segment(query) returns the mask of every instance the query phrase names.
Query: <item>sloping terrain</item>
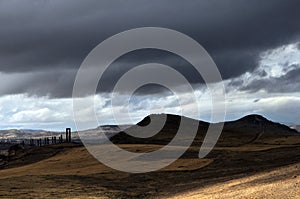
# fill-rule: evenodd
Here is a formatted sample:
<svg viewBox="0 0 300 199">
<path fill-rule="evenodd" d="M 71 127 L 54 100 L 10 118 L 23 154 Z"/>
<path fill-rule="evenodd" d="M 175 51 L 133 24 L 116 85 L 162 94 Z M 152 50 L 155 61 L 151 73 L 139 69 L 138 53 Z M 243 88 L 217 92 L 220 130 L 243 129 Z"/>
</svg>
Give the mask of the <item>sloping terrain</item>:
<svg viewBox="0 0 300 199">
<path fill-rule="evenodd" d="M 246 175 L 242 177 L 236 179 L 230 180 L 225 183 L 217 183 L 213 185 L 206 187 L 202 189 L 197 189 L 189 191 L 185 193 L 170 197 L 170 198 L 175 199 L 183 198 L 196 199 L 209 199 L 216 198 L 220 199 L 231 198 L 299 198 L 300 194 L 300 164 L 298 163 L 283 167 L 272 170 L 251 175 Z"/>
<path fill-rule="evenodd" d="M 247 198 L 291 198 L 299 195 L 300 136 L 292 130 L 286 130 L 285 126 L 267 121 L 264 130 L 260 125 L 254 124 L 257 116 L 250 116 L 250 120 L 244 119 L 225 124 L 225 128 L 217 146 L 205 159 L 198 159 L 198 153 L 207 123 L 200 122 L 200 127 L 197 135 L 198 139 L 181 158 L 162 170 L 141 174 L 133 174 L 116 171 L 100 163 L 90 155 L 82 145 L 72 144 L 60 144 L 44 147 L 27 149 L 8 162 L 6 168 L 0 170 L 0 198 L 7 198 L 132 198 L 164 198 L 169 197 L 186 198 L 239 198 L 243 195 Z M 147 152 L 159 149 L 175 135 L 179 116 L 169 116 L 167 123 L 161 133 L 166 133 L 161 137 L 155 135 L 146 143 L 142 143 L 147 139 L 135 140 L 122 133 L 112 139 L 121 140 L 120 135 L 129 142 L 117 143 L 126 150 L 137 152 Z M 147 118 L 138 124 L 146 125 Z M 32 158 L 38 160 L 33 162 L 27 161 Z M 33 154 L 39 154 L 38 158 L 33 158 Z M 46 153 L 40 153 L 36 151 L 43 151 Z M 102 149 L 105 150 L 105 143 Z M 276 131 L 273 135 L 272 130 Z"/>
</svg>

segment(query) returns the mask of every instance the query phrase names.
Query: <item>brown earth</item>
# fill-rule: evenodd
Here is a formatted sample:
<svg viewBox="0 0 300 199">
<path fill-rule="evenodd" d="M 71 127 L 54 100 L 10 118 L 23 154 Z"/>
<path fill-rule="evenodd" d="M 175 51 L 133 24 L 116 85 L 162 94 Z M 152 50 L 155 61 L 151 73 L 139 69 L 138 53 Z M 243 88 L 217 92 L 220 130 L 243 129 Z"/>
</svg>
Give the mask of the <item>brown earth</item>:
<svg viewBox="0 0 300 199">
<path fill-rule="evenodd" d="M 200 137 L 181 158 L 162 170 L 141 174 L 131 174 L 114 170 L 100 163 L 90 155 L 81 144 L 62 144 L 46 146 L 39 148 L 26 149 L 6 163 L 0 171 L 0 198 L 126 198 L 297 198 L 300 194 L 299 183 L 300 179 L 300 136 L 282 126 L 273 126 L 270 122 L 263 130 L 259 124 L 256 129 L 251 117 L 249 121 L 237 121 L 236 125 L 230 123 L 226 125 L 218 144 L 210 154 L 204 159 L 197 158 L 201 141 Z M 142 152 L 154 151 L 162 147 L 159 143 L 139 143 L 136 139 L 134 143 L 118 143 L 120 147 L 129 151 Z M 166 137 L 172 134 L 172 125 L 167 128 L 169 133 Z M 162 142 L 168 141 L 161 138 Z M 277 131 L 272 134 L 271 130 Z"/>
</svg>

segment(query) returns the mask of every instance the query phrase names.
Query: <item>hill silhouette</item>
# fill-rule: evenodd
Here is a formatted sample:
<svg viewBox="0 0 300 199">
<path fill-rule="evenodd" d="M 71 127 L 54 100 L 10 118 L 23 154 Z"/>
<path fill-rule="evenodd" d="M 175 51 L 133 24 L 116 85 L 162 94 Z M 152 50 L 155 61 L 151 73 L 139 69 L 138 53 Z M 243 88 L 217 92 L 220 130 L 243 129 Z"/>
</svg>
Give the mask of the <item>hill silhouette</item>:
<svg viewBox="0 0 300 199">
<path fill-rule="evenodd" d="M 193 119 L 188 118 L 176 115 L 166 114 L 154 114 L 146 117 L 135 125 L 128 128 L 125 132 L 121 132 L 111 137 L 111 141 L 116 144 L 167 144 L 173 139 L 176 134 L 182 119 L 189 120 L 192 122 L 198 122 L 198 130 L 193 145 L 201 145 L 210 123 L 202 121 L 197 121 Z M 297 131 L 286 126 L 282 124 L 273 122 L 267 119 L 260 115 L 249 115 L 235 121 L 225 122 L 224 127 L 222 133 L 218 142 L 218 146 L 238 146 L 249 143 L 254 142 L 267 142 L 266 138 L 267 139 L 273 138 L 271 139 L 281 138 L 287 136 L 294 136 L 299 135 Z M 147 125 L 151 124 L 151 118 L 153 120 L 160 121 L 166 118 L 164 126 L 154 136 L 147 138 L 140 138 L 132 136 L 126 133 L 127 132 L 134 132 L 140 129 L 139 127 L 147 127 Z M 210 125 L 216 125 L 215 123 Z"/>
</svg>

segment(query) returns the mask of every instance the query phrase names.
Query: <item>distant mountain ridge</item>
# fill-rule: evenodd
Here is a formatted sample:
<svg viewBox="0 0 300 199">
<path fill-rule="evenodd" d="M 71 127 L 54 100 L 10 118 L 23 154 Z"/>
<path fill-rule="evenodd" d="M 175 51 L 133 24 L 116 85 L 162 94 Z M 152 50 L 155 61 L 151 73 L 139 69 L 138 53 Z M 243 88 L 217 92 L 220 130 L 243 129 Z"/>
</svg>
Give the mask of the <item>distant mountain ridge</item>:
<svg viewBox="0 0 300 199">
<path fill-rule="evenodd" d="M 60 134 L 59 132 L 55 132 L 43 130 L 38 130 L 20 129 L 21 130 L 15 129 L 10 129 L 8 130 L 0 130 L 0 139 L 22 139 L 39 138 L 49 136 L 56 136 Z"/>
<path fill-rule="evenodd" d="M 6 130 L 0 130 L 0 139 L 4 140 L 11 139 L 9 140 L 24 139 L 36 139 L 45 137 L 58 136 L 62 134 L 63 134 L 64 137 L 65 132 L 52 131 L 42 130 L 21 129 L 20 129 L 10 129 Z M 80 131 L 80 133 L 85 134 L 85 133 L 90 135 L 91 136 L 103 136 L 103 132 L 104 133 L 110 136 L 107 137 L 109 137 L 131 126 L 129 125 L 119 125 L 121 126 L 115 125 L 104 125 L 93 129 L 83 130 L 85 131 Z M 79 139 L 79 137 L 78 132 L 74 131 L 72 133 L 72 137 L 75 139 Z"/>
<path fill-rule="evenodd" d="M 290 128 L 296 130 L 300 133 L 300 125 L 294 125 L 290 126 Z"/>
<path fill-rule="evenodd" d="M 192 119 L 175 115 L 167 114 L 154 114 L 146 117 L 135 125 L 105 125 L 97 127 L 97 128 L 80 131 L 81 134 L 88 135 L 92 138 L 96 136 L 101 138 L 104 134 L 108 137 L 112 137 L 112 140 L 118 143 L 143 142 L 166 143 L 166 140 L 170 140 L 174 137 L 179 126 L 179 122 L 183 117 L 187 120 L 196 121 Z M 260 115 L 249 115 L 237 120 L 225 122 L 222 136 L 236 134 L 250 137 L 254 134 L 256 134 L 261 131 L 264 131 L 264 137 L 277 135 L 279 136 L 299 134 L 299 125 L 295 125 L 291 127 L 278 123 L 273 122 Z M 131 130 L 137 126 L 147 126 L 151 121 L 150 116 L 160 120 L 162 116 L 166 116 L 166 123 L 161 133 L 149 139 L 140 139 L 138 140 L 129 136 L 122 131 L 126 129 Z M 59 132 L 42 130 L 20 129 L 12 129 L 8 130 L 0 130 L 0 139 L 28 139 L 33 138 L 33 139 L 52 136 L 58 136 L 65 133 L 63 132 Z M 199 124 L 197 138 L 200 141 L 204 136 L 210 123 L 202 121 L 197 121 Z M 73 132 L 71 137 L 80 139 L 77 132 Z"/>
<path fill-rule="evenodd" d="M 264 117 L 260 115 L 254 114 L 246 116 L 245 116 L 240 119 L 234 121 L 230 121 L 225 123 L 225 130 L 232 130 L 239 131 L 247 129 L 248 130 L 257 131 L 259 128 L 261 131 L 265 131 L 265 135 L 267 133 L 273 135 L 277 135 L 275 134 L 282 135 L 289 135 L 293 134 L 298 133 L 297 131 L 283 124 L 271 121 Z"/>
</svg>

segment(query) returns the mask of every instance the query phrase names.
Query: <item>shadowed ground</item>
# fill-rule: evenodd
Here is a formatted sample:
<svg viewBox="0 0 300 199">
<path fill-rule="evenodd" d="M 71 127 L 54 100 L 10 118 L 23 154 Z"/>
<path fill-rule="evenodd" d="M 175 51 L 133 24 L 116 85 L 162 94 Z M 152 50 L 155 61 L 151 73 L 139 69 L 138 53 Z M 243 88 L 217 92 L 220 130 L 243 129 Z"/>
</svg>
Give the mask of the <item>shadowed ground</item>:
<svg viewBox="0 0 300 199">
<path fill-rule="evenodd" d="M 100 163 L 91 156 L 82 145 L 74 144 L 65 144 L 48 146 L 21 151 L 16 158 L 8 162 L 0 172 L 0 198 L 6 198 L 98 198 L 164 198 L 168 197 L 179 198 L 238 198 L 242 196 L 249 198 L 294 198 L 300 194 L 299 183 L 300 173 L 299 169 L 300 163 L 300 137 L 292 131 L 287 133 L 271 132 L 272 128 L 262 130 L 259 126 L 256 130 L 250 121 L 240 122 L 234 124 L 228 123 L 224 130 L 216 148 L 204 159 L 197 158 L 201 142 L 201 138 L 178 160 L 163 170 L 142 174 L 131 174 L 113 170 Z M 163 147 L 158 143 L 139 143 L 136 139 L 135 143 L 119 143 L 119 146 L 129 151 L 142 152 L 153 151 Z M 237 126 L 247 124 L 247 129 Z M 240 136 L 237 132 L 243 132 L 245 136 Z M 43 157 L 41 151 L 47 152 Z M 201 127 L 198 133 L 202 133 Z M 168 136 L 172 134 L 170 129 Z M 284 128 L 280 126 L 276 129 Z"/>
</svg>

